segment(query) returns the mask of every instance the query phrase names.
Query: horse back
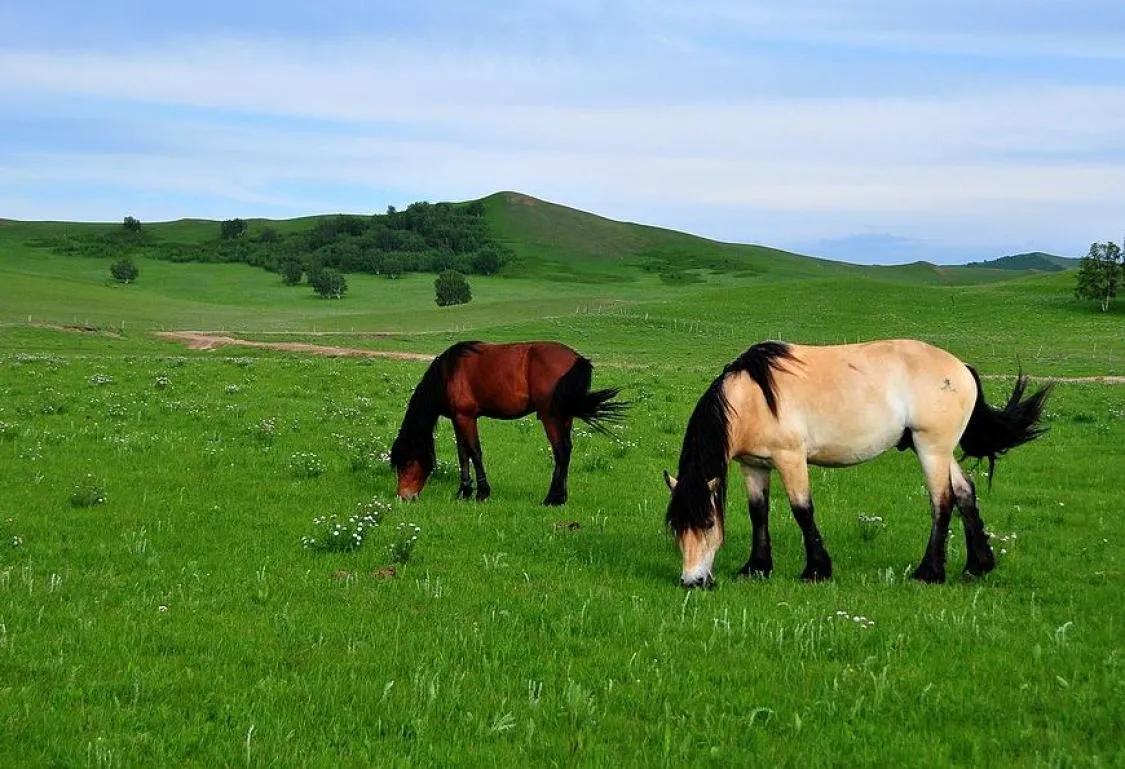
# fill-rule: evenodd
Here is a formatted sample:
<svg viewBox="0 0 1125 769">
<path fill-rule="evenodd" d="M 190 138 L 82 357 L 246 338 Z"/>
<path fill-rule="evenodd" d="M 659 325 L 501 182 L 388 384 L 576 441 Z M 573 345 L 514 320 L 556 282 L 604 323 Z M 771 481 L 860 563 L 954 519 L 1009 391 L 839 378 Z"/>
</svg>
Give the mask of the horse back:
<svg viewBox="0 0 1125 769">
<path fill-rule="evenodd" d="M 579 357 L 575 351 L 564 345 L 552 342 L 524 342 L 503 344 L 480 344 L 473 353 L 460 359 L 447 384 L 447 395 L 451 411 L 468 416 L 483 416 L 497 418 L 518 418 L 533 412 L 548 410 L 557 381 L 572 367 Z"/>
<path fill-rule="evenodd" d="M 727 396 L 740 418 L 732 421 L 732 440 L 752 455 L 771 455 L 780 451 L 801 451 L 817 464 L 853 464 L 875 456 L 900 442 L 905 430 L 936 446 L 954 446 L 966 426 L 977 392 L 966 365 L 945 350 L 914 340 L 888 340 L 861 344 L 826 346 L 790 345 L 793 360 L 786 361 L 773 373 L 779 413 L 772 415 L 759 388 L 745 376 L 731 377 L 726 384 Z"/>
</svg>

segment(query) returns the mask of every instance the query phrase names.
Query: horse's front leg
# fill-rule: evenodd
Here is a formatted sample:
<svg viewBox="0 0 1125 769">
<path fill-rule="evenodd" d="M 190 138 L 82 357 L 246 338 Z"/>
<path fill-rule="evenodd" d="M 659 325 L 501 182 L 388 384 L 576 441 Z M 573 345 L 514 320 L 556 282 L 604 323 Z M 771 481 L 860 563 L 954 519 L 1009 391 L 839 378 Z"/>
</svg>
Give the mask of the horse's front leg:
<svg viewBox="0 0 1125 769">
<path fill-rule="evenodd" d="M 770 469 L 743 465 L 742 469 L 748 500 L 748 509 L 752 530 L 752 540 L 749 560 L 737 573 L 741 576 L 747 576 L 768 578 L 772 571 L 773 565 L 768 522 Z"/>
<path fill-rule="evenodd" d="M 816 581 L 828 579 L 832 576 L 832 563 L 814 519 L 814 509 L 810 491 L 806 457 L 802 454 L 790 452 L 776 456 L 774 461 L 785 486 L 793 515 L 802 532 L 806 554 L 806 566 L 800 577 L 807 581 Z"/>
<path fill-rule="evenodd" d="M 485 501 L 490 495 L 491 491 L 483 462 L 483 458 L 476 417 L 456 416 L 454 420 L 457 433 L 463 436 L 469 459 L 472 463 L 476 471 L 476 478 L 477 486 L 476 497 L 477 501 Z"/>
<path fill-rule="evenodd" d="M 568 475 L 572 449 L 571 433 L 573 420 L 569 418 L 561 418 L 544 414 L 540 417 L 552 449 L 554 460 L 554 467 L 551 484 L 543 505 L 553 506 L 565 504 L 568 498 Z"/>
<path fill-rule="evenodd" d="M 473 485 L 470 473 L 470 453 L 467 443 L 455 423 L 456 442 L 458 455 L 460 474 L 460 484 L 458 494 L 459 499 L 467 499 L 471 498 L 473 491 Z"/>
</svg>

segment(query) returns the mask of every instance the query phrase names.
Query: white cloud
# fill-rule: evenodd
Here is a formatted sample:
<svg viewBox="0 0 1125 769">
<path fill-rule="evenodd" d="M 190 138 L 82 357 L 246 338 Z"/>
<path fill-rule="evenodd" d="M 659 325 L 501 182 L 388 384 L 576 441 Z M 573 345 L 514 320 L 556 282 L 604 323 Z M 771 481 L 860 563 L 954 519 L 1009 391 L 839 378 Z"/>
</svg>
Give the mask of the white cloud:
<svg viewBox="0 0 1125 769">
<path fill-rule="evenodd" d="M 695 69 L 711 54 L 686 46 L 679 54 L 630 60 L 628 68 L 613 58 L 481 53 L 375 40 L 321 44 L 227 39 L 117 52 L 0 51 L 0 92 L 53 104 L 75 96 L 113 104 L 113 120 L 159 139 L 159 149 L 129 153 L 6 151 L 0 141 L 0 179 L 172 191 L 242 202 L 246 207 L 311 213 L 339 200 L 310 191 L 334 184 L 410 190 L 432 199 L 471 197 L 501 188 L 520 189 L 618 215 L 651 220 L 644 212 L 720 208 L 731 215 L 707 234 L 764 241 L 837 237 L 869 226 L 931 241 L 962 239 L 997 242 L 1033 236 L 1053 244 L 1097 237 L 1125 206 L 1125 87 L 1014 82 L 894 98 L 761 95 L 692 87 L 677 69 L 688 58 Z M 751 55 L 737 64 L 747 79 L 771 77 L 777 65 Z M 739 232 L 739 211 L 768 229 Z M 191 108 L 173 120 L 153 105 Z M 775 24 L 759 5 L 749 24 Z M 781 223 L 768 230 L 770 213 Z"/>
</svg>

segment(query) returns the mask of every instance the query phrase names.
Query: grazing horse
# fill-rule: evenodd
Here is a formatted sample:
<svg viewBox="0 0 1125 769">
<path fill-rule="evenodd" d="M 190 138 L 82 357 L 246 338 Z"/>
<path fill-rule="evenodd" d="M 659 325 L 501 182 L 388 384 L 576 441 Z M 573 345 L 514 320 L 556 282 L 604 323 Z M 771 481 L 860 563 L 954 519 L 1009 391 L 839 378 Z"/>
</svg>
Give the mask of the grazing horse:
<svg viewBox="0 0 1125 769">
<path fill-rule="evenodd" d="M 572 446 L 571 431 L 574 418 L 581 419 L 599 431 L 606 432 L 606 424 L 619 420 L 628 404 L 612 400 L 620 392 L 618 388 L 590 391 L 593 364 L 570 348 L 555 342 L 488 344 L 476 341 L 455 343 L 431 363 L 410 398 L 398 436 L 391 449 L 390 460 L 398 475 L 397 495 L 404 500 L 418 497 L 435 465 L 434 427 L 439 416 L 449 418 L 454 425 L 460 466 L 460 498 L 469 498 L 474 490 L 468 463 L 476 467 L 476 500 L 488 499 L 491 489 L 485 472 L 477 425 L 478 417 L 516 419 L 535 412 L 542 423 L 553 452 L 555 467 L 544 505 L 563 505 L 568 499 L 568 472 Z"/>
<path fill-rule="evenodd" d="M 772 342 L 756 344 L 724 368 L 697 403 L 686 428 L 677 478 L 663 473 L 672 494 L 665 519 L 676 535 L 682 555 L 681 583 L 686 587 L 711 586 L 713 557 L 723 541 L 727 471 L 731 459 L 740 464 L 749 501 L 752 542 L 750 558 L 738 574 L 768 577 L 773 567 L 768 522 L 770 470 L 776 469 L 785 487 L 794 518 L 802 531 L 806 556 L 803 580 L 829 579 L 832 564 L 815 522 L 807 465 L 834 467 L 854 465 L 872 459 L 893 447 L 913 450 L 919 459 L 930 497 L 932 525 L 928 546 L 913 578 L 925 582 L 945 581 L 946 540 L 954 503 L 962 516 L 967 549 L 966 574 L 980 576 L 995 568 L 995 560 L 978 511 L 975 488 L 953 456 L 958 443 L 966 456 L 989 460 L 989 483 L 997 456 L 1046 432 L 1039 420 L 1050 386 L 1024 398 L 1028 378 L 1020 374 L 1004 408 L 987 405 L 977 371 L 943 350 L 915 340 L 889 340 L 838 346 L 806 346 Z"/>
</svg>

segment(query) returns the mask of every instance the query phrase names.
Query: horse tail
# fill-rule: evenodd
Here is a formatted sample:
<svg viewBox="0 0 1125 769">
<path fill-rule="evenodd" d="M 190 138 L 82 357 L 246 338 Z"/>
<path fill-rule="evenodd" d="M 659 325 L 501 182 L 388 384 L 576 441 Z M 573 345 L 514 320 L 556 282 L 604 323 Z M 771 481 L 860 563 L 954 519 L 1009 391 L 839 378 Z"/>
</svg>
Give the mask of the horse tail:
<svg viewBox="0 0 1125 769">
<path fill-rule="evenodd" d="M 619 395 L 620 388 L 612 388 L 590 391 L 593 367 L 590 361 L 583 357 L 579 357 L 569 370 L 557 381 L 552 398 L 552 413 L 561 417 L 577 418 L 585 422 L 592 428 L 605 434 L 609 434 L 608 426 L 621 421 L 629 405 L 627 402 L 612 400 Z"/>
<path fill-rule="evenodd" d="M 967 366 L 977 386 L 977 398 L 968 424 L 960 440 L 960 445 L 965 455 L 979 459 L 987 458 L 989 462 L 989 489 L 992 483 L 993 472 L 997 458 L 1011 449 L 1035 439 L 1045 433 L 1049 428 L 1041 423 L 1042 412 L 1051 388 L 1049 384 L 1024 398 L 1029 378 L 1020 371 L 1011 394 L 1002 409 L 991 406 L 985 401 L 982 384 L 978 373 L 972 366 Z"/>
</svg>

